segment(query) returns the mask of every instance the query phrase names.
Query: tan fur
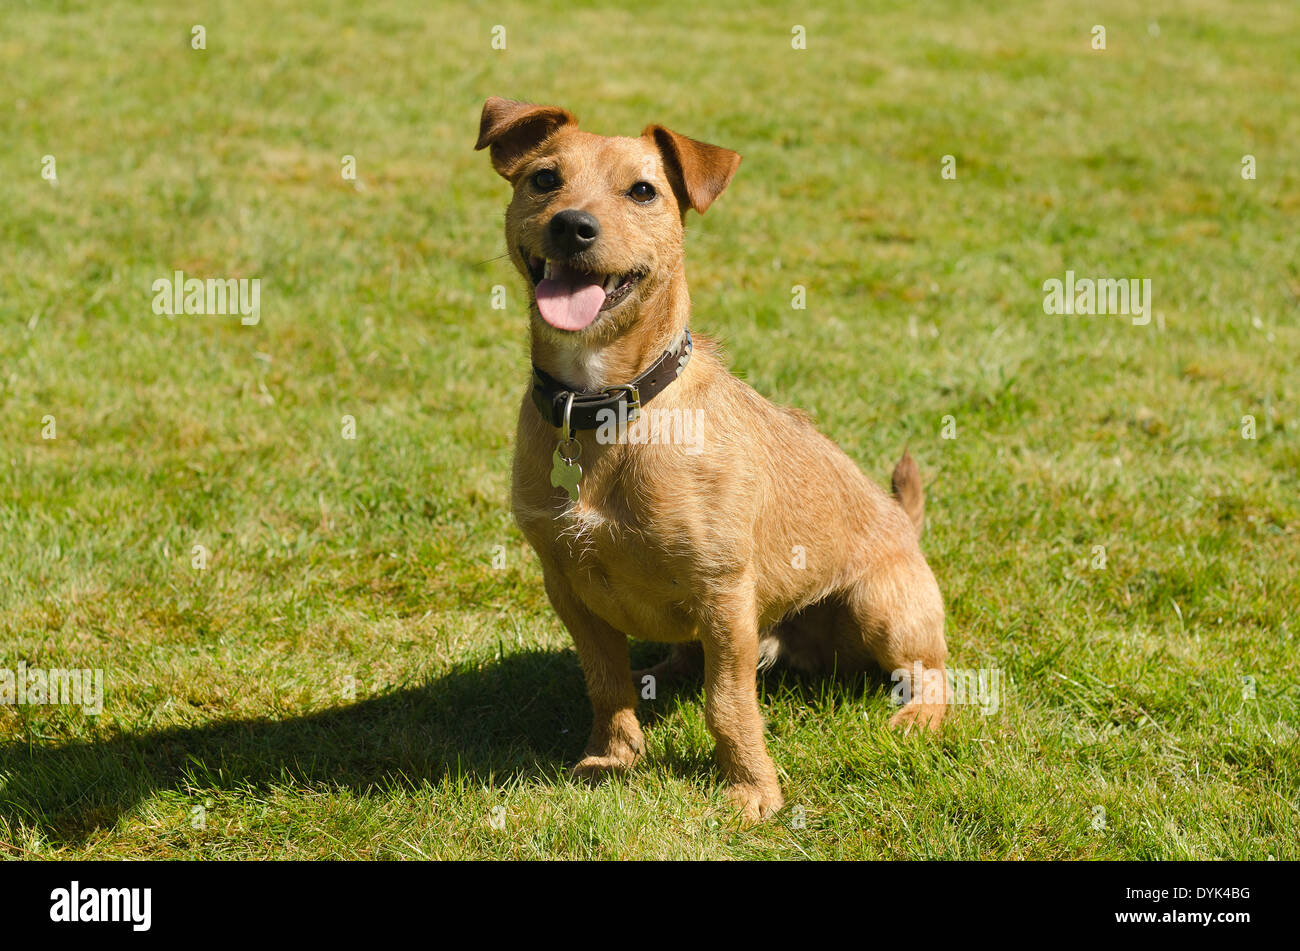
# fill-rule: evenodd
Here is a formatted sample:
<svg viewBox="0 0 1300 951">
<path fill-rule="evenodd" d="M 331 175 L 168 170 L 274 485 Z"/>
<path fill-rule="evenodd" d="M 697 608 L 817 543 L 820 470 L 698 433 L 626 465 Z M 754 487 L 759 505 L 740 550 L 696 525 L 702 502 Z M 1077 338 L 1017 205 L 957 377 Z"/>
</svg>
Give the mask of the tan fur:
<svg viewBox="0 0 1300 951">
<path fill-rule="evenodd" d="M 894 496 L 902 506 L 912 523 L 919 538 L 923 531 L 924 519 L 924 499 L 918 466 L 906 450 L 891 475 L 891 488 Z"/>
<path fill-rule="evenodd" d="M 943 606 L 937 584 L 917 544 L 923 506 L 919 472 L 907 453 L 894 471 L 894 499 L 868 478 L 801 413 L 771 404 L 726 370 L 713 343 L 696 333 L 694 355 L 680 377 L 647 408 L 703 410 L 697 450 L 678 444 L 599 444 L 593 431 L 580 431 L 581 498 L 575 505 L 549 478 L 558 432 L 543 420 L 526 392 L 520 407 L 511 505 L 523 532 L 539 556 L 549 597 L 576 644 L 593 708 L 593 730 L 577 775 L 592 777 L 631 767 L 645 749 L 636 714 L 639 684 L 630 673 L 627 636 L 675 644 L 671 658 L 649 672 L 659 677 L 681 674 L 702 658 L 705 678 L 705 712 L 731 796 L 749 821 L 772 814 L 783 805 L 776 770 L 765 746 L 756 689 L 757 664 L 780 655 L 796 666 L 847 671 L 878 665 L 887 672 L 922 664 L 925 683 L 941 682 L 946 654 Z M 688 206 L 702 211 L 727 187 L 740 156 L 651 125 L 640 138 L 604 137 L 581 132 L 565 110 L 490 99 L 484 108 L 478 148 L 489 147 L 495 168 L 516 187 L 505 219 L 509 253 L 532 291 L 523 254 L 543 255 L 549 218 L 564 208 L 587 210 L 601 222 L 600 239 L 570 262 L 586 270 L 604 274 L 643 269 L 645 275 L 629 297 L 577 333 L 555 330 L 531 306 L 531 359 L 565 384 L 592 390 L 633 379 L 682 335 L 691 309 L 683 262 L 683 222 Z M 890 720 L 894 726 L 939 726 L 946 704 L 919 692 Z M 563 186 L 541 194 L 529 182 L 540 167 L 560 169 Z M 657 200 L 643 206 L 627 196 L 632 183 L 644 180 L 658 190 Z"/>
</svg>

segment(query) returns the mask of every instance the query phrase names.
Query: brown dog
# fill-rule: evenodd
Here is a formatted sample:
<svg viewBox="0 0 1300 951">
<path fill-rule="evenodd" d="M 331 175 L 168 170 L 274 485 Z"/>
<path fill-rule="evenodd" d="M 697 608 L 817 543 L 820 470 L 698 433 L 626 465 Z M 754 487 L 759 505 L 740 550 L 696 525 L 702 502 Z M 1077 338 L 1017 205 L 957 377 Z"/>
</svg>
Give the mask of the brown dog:
<svg viewBox="0 0 1300 951">
<path fill-rule="evenodd" d="M 924 504 L 918 471 L 906 452 L 893 473 L 894 499 L 872 482 L 800 413 L 773 405 L 725 370 L 712 343 L 689 335 L 690 302 L 682 258 L 686 210 L 702 212 L 724 191 L 740 164 L 740 155 L 651 125 L 637 139 L 584 133 L 564 109 L 491 98 L 484 106 L 476 149 L 489 148 L 493 166 L 514 188 L 505 227 L 510 257 L 529 285 L 534 383 L 519 412 L 511 507 L 540 559 L 549 598 L 576 643 L 595 719 L 578 775 L 591 777 L 631 767 L 645 748 L 635 711 L 639 685 L 629 667 L 628 635 L 674 644 L 671 658 L 647 674 L 677 674 L 703 655 L 706 717 L 732 797 L 749 821 L 771 814 L 783 805 L 776 770 L 766 750 L 756 688 L 756 668 L 781 656 L 797 666 L 849 672 L 875 663 L 886 671 L 924 672 L 891 724 L 937 727 L 946 709 L 944 609 L 936 582 L 918 546 Z"/>
</svg>

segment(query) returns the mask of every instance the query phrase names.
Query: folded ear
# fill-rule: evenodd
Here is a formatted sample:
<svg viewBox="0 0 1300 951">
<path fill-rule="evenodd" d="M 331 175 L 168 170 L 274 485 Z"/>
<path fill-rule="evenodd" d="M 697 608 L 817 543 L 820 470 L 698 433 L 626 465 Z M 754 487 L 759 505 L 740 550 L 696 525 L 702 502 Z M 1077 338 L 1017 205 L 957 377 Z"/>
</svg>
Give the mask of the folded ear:
<svg viewBox="0 0 1300 951">
<path fill-rule="evenodd" d="M 489 97 L 485 102 L 481 116 L 479 136 L 474 150 L 489 148 L 491 161 L 499 174 L 509 179 L 521 158 L 561 127 L 568 124 L 577 124 L 576 118 L 565 109 L 517 102 L 497 97 Z"/>
<path fill-rule="evenodd" d="M 643 131 L 642 136 L 652 138 L 664 159 L 683 214 L 688 206 L 702 214 L 729 184 L 741 161 L 741 155 L 730 150 L 700 142 L 675 133 L 661 125 L 650 125 Z"/>
</svg>

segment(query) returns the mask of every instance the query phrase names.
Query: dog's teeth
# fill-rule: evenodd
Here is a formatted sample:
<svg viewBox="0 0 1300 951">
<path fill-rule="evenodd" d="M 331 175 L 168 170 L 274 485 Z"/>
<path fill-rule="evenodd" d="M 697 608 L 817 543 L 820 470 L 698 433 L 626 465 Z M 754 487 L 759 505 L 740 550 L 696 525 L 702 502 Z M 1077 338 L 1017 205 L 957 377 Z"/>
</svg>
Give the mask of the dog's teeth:
<svg viewBox="0 0 1300 951">
<path fill-rule="evenodd" d="M 552 279 L 552 263 L 548 260 L 544 262 L 544 279 Z"/>
</svg>

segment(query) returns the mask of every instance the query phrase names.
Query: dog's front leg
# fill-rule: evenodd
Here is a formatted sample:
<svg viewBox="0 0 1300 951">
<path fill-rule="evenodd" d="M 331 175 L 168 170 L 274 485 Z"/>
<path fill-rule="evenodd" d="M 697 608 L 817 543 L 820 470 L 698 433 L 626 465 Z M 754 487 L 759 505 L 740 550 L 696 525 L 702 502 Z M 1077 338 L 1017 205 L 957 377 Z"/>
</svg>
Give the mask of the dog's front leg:
<svg viewBox="0 0 1300 951">
<path fill-rule="evenodd" d="M 757 699 L 757 672 L 758 636 L 756 611 L 750 601 L 741 599 L 740 603 L 721 606 L 703 632 L 706 722 L 716 741 L 719 764 L 730 785 L 728 795 L 750 823 L 774 814 L 783 806 L 783 800 L 774 764 L 767 752 L 763 735 L 764 726 Z"/>
<path fill-rule="evenodd" d="M 599 778 L 612 771 L 625 771 L 644 753 L 644 737 L 635 712 L 638 698 L 631 675 L 627 637 L 591 612 L 574 595 L 566 582 L 546 572 L 546 590 L 555 609 L 574 641 L 585 677 L 593 715 L 592 729 L 584 757 L 575 767 L 574 774 L 580 778 Z"/>
</svg>

